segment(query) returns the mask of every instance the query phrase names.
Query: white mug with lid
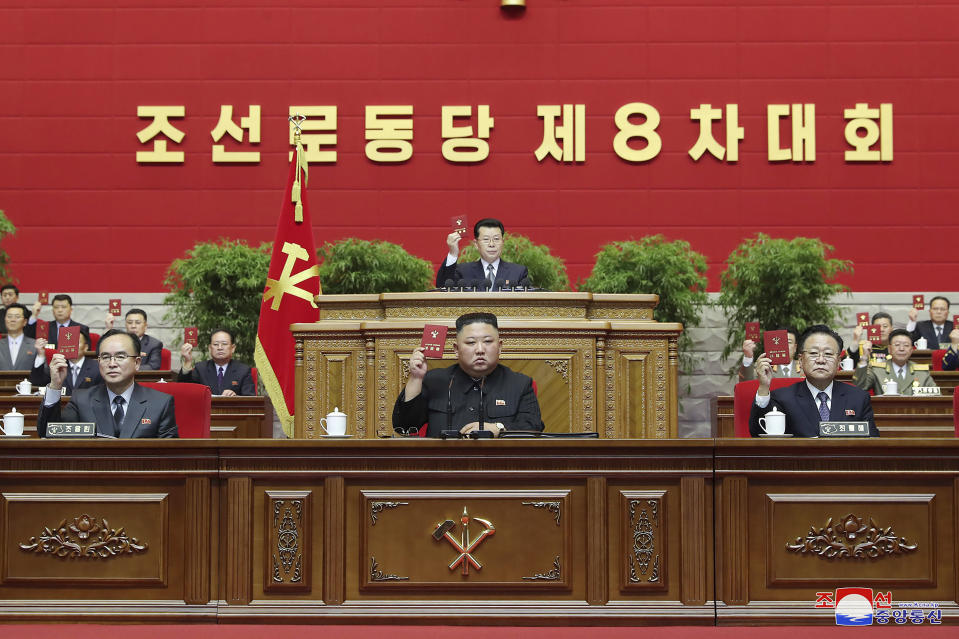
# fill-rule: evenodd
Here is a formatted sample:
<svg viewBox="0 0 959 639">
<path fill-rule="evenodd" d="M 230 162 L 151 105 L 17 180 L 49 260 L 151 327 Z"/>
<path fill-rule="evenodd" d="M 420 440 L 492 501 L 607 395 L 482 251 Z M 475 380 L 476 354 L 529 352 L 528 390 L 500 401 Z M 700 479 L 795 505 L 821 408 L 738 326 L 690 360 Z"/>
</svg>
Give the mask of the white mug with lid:
<svg viewBox="0 0 959 639">
<path fill-rule="evenodd" d="M 769 435 L 781 435 L 785 434 L 785 419 L 786 415 L 774 407 L 764 417 L 759 419 L 759 425 L 764 432 Z"/>
<path fill-rule="evenodd" d="M 915 343 L 916 349 L 923 350 L 927 349 L 928 345 L 926 338 L 920 337 Z"/>
<path fill-rule="evenodd" d="M 18 394 L 23 395 L 30 395 L 32 390 L 32 386 L 29 379 L 25 378 L 16 384 L 16 390 Z"/>
<path fill-rule="evenodd" d="M 330 436 L 344 436 L 346 433 L 347 415 L 339 411 L 338 407 L 335 407 L 333 412 L 329 413 L 325 418 L 321 418 L 320 423 L 324 431 Z"/>
<path fill-rule="evenodd" d="M 14 436 L 18 437 L 23 435 L 24 429 L 24 415 L 16 411 L 15 406 L 11 412 L 4 415 L 0 422 L 1 423 L 0 430 L 7 436 Z"/>
<path fill-rule="evenodd" d="M 898 395 L 898 385 L 896 381 L 891 379 L 887 379 L 883 386 L 883 393 L 889 395 Z"/>
</svg>

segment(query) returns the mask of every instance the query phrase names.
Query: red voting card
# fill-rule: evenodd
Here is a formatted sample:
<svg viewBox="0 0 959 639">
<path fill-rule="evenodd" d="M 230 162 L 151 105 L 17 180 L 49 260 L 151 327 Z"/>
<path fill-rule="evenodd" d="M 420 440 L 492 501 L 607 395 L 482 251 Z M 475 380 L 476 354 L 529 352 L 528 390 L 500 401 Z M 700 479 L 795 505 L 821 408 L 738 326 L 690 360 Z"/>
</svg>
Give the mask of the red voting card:
<svg viewBox="0 0 959 639">
<path fill-rule="evenodd" d="M 745 339 L 754 341 L 754 342 L 758 343 L 760 339 L 760 322 L 745 322 Z"/>
<path fill-rule="evenodd" d="M 857 325 L 863 327 L 869 326 L 870 321 L 868 312 L 861 312 L 856 314 L 857 320 Z"/>
<path fill-rule="evenodd" d="M 766 356 L 770 358 L 772 365 L 790 364 L 788 337 L 786 329 L 777 331 L 769 331 L 765 332 L 764 348 Z"/>
<path fill-rule="evenodd" d="M 116 316 L 121 316 L 121 299 L 109 299 L 109 314 Z"/>
<path fill-rule="evenodd" d="M 440 325 L 428 325 L 425 326 L 420 346 L 424 349 L 424 356 L 428 358 L 442 358 L 444 351 L 448 327 Z"/>
<path fill-rule="evenodd" d="M 913 308 L 920 310 L 924 310 L 924 295 L 920 294 L 914 294 L 913 297 Z"/>
<path fill-rule="evenodd" d="M 49 304 L 49 291 L 40 291 L 38 294 L 38 301 L 42 304 Z"/>
<path fill-rule="evenodd" d="M 185 327 L 184 332 L 184 343 L 192 344 L 194 347 L 198 346 L 198 327 Z"/>
<path fill-rule="evenodd" d="M 38 319 L 36 323 L 36 339 L 44 339 L 49 341 L 50 322 L 40 319 Z"/>
<path fill-rule="evenodd" d="M 460 236 L 465 236 L 467 229 L 467 216 L 462 214 L 451 217 L 451 222 L 452 230 L 459 232 Z"/>
<path fill-rule="evenodd" d="M 57 344 L 57 351 L 63 354 L 67 360 L 79 358 L 79 350 L 80 326 L 70 326 L 61 328 L 58 335 Z"/>
<path fill-rule="evenodd" d="M 881 326 L 872 324 L 867 327 L 867 332 L 868 340 L 875 345 L 881 344 L 882 337 L 881 334 Z"/>
<path fill-rule="evenodd" d="M 959 329 L 959 315 L 954 315 L 953 318 L 954 329 Z"/>
</svg>

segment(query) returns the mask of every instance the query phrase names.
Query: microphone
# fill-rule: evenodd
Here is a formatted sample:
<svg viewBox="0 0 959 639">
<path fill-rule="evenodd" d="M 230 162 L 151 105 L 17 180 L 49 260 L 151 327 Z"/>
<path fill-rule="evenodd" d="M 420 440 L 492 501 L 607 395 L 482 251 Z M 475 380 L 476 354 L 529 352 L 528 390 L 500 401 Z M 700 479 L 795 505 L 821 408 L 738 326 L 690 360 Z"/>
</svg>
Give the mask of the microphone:
<svg viewBox="0 0 959 639">
<path fill-rule="evenodd" d="M 481 381 L 479 389 L 478 422 L 478 429 L 474 431 L 469 435 L 474 439 L 485 438 L 492 438 L 492 432 L 484 430 L 485 420 L 485 416 L 483 396 L 483 391 L 485 383 L 485 376 Z"/>
<path fill-rule="evenodd" d="M 492 290 L 493 286 L 493 282 L 487 277 L 486 279 L 482 281 L 483 290 L 485 291 Z"/>
<path fill-rule="evenodd" d="M 485 281 L 480 278 L 471 281 L 472 288 L 474 291 L 478 291 L 482 290 L 485 285 Z"/>
<path fill-rule="evenodd" d="M 451 278 L 449 278 L 445 280 L 444 284 L 444 288 L 448 290 L 451 290 L 454 286 L 454 280 Z"/>
<path fill-rule="evenodd" d="M 456 287 L 460 290 L 458 291 L 462 292 L 465 290 L 468 285 L 467 280 L 465 279 L 459 279 L 456 284 Z"/>
</svg>

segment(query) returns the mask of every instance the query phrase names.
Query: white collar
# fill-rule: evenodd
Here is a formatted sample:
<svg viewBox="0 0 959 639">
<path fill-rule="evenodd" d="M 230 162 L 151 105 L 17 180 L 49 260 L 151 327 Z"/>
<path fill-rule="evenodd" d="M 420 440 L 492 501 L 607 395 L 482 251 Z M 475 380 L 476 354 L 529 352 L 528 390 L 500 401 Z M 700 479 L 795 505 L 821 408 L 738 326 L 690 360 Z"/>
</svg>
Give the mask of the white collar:
<svg viewBox="0 0 959 639">
<path fill-rule="evenodd" d="M 807 387 L 814 399 L 818 401 L 818 394 L 821 392 L 825 392 L 827 396 L 829 402 L 831 402 L 832 395 L 833 389 L 833 382 L 831 382 L 825 389 L 821 390 L 812 385 L 807 379 L 805 383 Z"/>
</svg>

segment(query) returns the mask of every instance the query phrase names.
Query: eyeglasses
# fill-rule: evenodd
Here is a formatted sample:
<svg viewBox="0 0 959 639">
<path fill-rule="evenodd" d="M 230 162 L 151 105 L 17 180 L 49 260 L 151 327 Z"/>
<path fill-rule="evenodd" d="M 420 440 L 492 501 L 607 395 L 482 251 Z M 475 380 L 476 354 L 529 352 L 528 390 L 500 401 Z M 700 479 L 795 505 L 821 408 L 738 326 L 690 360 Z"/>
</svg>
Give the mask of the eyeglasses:
<svg viewBox="0 0 959 639">
<path fill-rule="evenodd" d="M 503 241 L 501 237 L 492 237 L 488 238 L 482 238 L 478 240 L 479 242 L 490 246 L 499 244 Z"/>
<path fill-rule="evenodd" d="M 837 354 L 829 351 L 824 352 L 814 351 L 804 351 L 803 354 L 809 359 L 813 361 L 819 360 L 821 358 L 827 362 L 831 362 L 837 360 Z"/>
<path fill-rule="evenodd" d="M 121 365 L 125 363 L 128 359 L 136 357 L 125 352 L 113 353 L 115 354 L 104 353 L 100 354 L 97 358 L 101 364 L 109 364 L 112 360 Z"/>
</svg>

